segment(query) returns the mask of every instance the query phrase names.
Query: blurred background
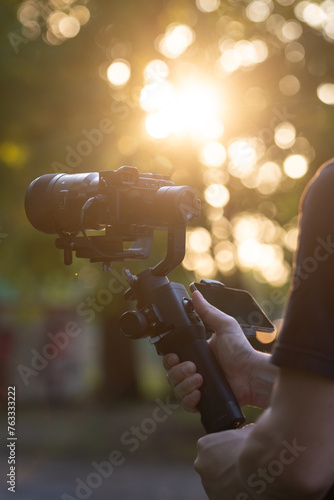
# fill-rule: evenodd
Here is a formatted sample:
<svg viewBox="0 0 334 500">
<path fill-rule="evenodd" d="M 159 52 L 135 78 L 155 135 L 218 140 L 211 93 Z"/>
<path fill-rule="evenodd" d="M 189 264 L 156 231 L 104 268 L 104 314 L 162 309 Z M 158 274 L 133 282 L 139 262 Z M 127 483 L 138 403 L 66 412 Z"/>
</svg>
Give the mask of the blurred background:
<svg viewBox="0 0 334 500">
<path fill-rule="evenodd" d="M 160 359 L 147 340 L 132 342 L 119 336 L 118 316 L 130 306 L 122 298 L 127 286 L 121 271 L 128 266 L 134 274 L 159 261 L 165 253 L 165 236 L 157 233 L 151 257 L 145 262 L 113 265 L 111 274 L 83 259 L 75 259 L 70 267 L 64 266 L 62 253 L 55 248 L 53 236 L 40 233 L 27 222 L 24 209 L 24 195 L 32 179 L 47 173 L 75 173 L 117 169 L 124 164 L 137 167 L 139 171 L 169 175 L 177 185 L 190 185 L 202 201 L 202 214 L 187 229 L 187 254 L 182 264 L 169 277 L 187 286 L 192 281 L 207 277 L 252 292 L 279 329 L 288 289 L 297 237 L 297 212 L 301 193 L 319 166 L 333 156 L 334 80 L 334 1 L 278 0 L 150 0 L 116 2 L 104 0 L 2 0 L 0 5 L 1 103 L 0 126 L 0 353 L 1 420 L 1 495 L 7 495 L 7 386 L 16 386 L 17 438 L 17 498 L 26 500 L 43 498 L 69 500 L 75 498 L 145 500 L 205 499 L 199 480 L 192 469 L 197 439 L 203 433 L 198 416 L 188 415 L 172 400 Z M 258 348 L 270 351 L 274 339 L 268 335 L 258 339 Z M 246 407 L 247 421 L 253 421 L 259 413 Z M 159 410 L 160 422 L 153 418 Z"/>
</svg>

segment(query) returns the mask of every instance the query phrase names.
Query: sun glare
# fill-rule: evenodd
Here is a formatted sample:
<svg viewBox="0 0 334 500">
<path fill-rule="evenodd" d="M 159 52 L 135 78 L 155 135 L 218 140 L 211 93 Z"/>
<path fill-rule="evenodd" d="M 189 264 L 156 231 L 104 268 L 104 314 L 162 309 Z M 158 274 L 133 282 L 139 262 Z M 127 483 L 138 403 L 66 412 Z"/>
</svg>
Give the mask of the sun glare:
<svg viewBox="0 0 334 500">
<path fill-rule="evenodd" d="M 163 150 L 164 161 L 173 172 L 171 179 L 179 184 L 191 182 L 192 168 L 196 169 L 196 181 L 202 186 L 203 213 L 210 230 L 200 227 L 188 231 L 186 256 L 183 262 L 185 269 L 193 271 L 196 276 L 213 277 L 218 273 L 233 274 L 237 269 L 252 273 L 257 282 L 280 286 L 287 283 L 292 268 L 284 255 L 296 247 L 296 226 L 283 227 L 275 221 L 276 209 L 275 201 L 271 201 L 272 195 L 293 188 L 297 180 L 303 177 L 311 167 L 315 154 L 314 149 L 299 129 L 297 118 L 293 123 L 275 108 L 271 109 L 271 88 L 265 81 L 253 79 L 252 71 L 259 65 L 266 65 L 276 52 L 271 38 L 277 38 L 287 68 L 274 80 L 275 91 L 284 102 L 303 91 L 301 73 L 295 70 L 306 64 L 306 53 L 303 41 L 305 23 L 334 40 L 333 0 L 325 0 L 319 6 L 304 0 L 248 0 L 243 9 L 243 19 L 221 14 L 224 3 L 220 0 L 195 0 L 195 9 L 180 12 L 173 23 L 167 23 L 154 40 L 156 56 L 148 60 L 142 69 L 142 82 L 131 95 L 131 85 L 136 79 L 135 66 L 126 50 L 112 54 L 113 60 L 104 71 L 120 100 L 127 100 L 142 110 L 142 139 L 150 143 L 149 147 Z M 204 47 L 198 21 L 210 16 L 218 16 L 216 24 L 217 36 L 216 42 Z M 61 26 L 67 29 L 66 37 L 74 36 L 79 26 L 65 13 L 55 13 L 50 21 L 55 30 Z M 117 142 L 119 152 L 127 157 L 133 155 L 141 149 L 140 142 L 127 132 Z M 334 106 L 334 83 L 324 78 L 317 86 L 317 98 L 324 104 Z M 169 154 L 170 150 L 191 153 L 191 167 L 177 168 Z M 277 12 L 276 3 L 284 7 L 294 5 L 296 18 L 286 18 Z M 262 113 L 267 116 L 262 128 L 256 132 L 256 124 Z M 251 34 L 246 28 L 249 23 L 257 27 Z M 253 213 L 246 210 L 247 205 L 252 206 Z"/>
<path fill-rule="evenodd" d="M 188 136 L 196 140 L 202 139 L 204 140 L 217 139 L 222 135 L 224 128 L 221 118 L 221 96 L 218 92 L 212 85 L 198 81 L 191 81 L 178 86 L 164 79 L 160 81 L 149 82 L 142 90 L 140 97 L 140 106 L 148 113 L 145 122 L 146 131 L 151 137 L 158 138 L 165 138 L 171 135 L 175 135 L 181 137 Z"/>
</svg>

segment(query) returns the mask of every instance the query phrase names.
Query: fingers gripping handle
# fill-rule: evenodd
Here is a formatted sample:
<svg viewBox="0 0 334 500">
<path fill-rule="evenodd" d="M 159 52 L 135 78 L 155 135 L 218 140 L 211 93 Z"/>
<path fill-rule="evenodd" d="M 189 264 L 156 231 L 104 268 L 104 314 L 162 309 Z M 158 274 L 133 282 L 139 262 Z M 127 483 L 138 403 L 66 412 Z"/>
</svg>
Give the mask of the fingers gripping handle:
<svg viewBox="0 0 334 500">
<path fill-rule="evenodd" d="M 203 339 L 199 339 L 189 343 L 185 346 L 177 353 L 182 361 L 191 361 L 195 363 L 197 370 L 203 377 L 203 384 L 201 390 L 201 398 L 198 407 L 201 417 L 201 421 L 204 428 L 207 433 L 212 433 L 237 428 L 246 420 L 228 383 L 225 376 L 214 355 L 207 341 Z"/>
</svg>

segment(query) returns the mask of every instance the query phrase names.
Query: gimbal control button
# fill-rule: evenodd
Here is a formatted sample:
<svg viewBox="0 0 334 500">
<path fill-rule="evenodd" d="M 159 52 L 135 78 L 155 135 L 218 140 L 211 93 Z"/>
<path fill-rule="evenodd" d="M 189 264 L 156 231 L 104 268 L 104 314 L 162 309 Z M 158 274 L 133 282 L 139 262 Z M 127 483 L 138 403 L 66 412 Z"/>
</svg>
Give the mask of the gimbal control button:
<svg viewBox="0 0 334 500">
<path fill-rule="evenodd" d="M 121 316 L 120 321 L 120 328 L 121 332 L 125 337 L 135 339 L 143 338 L 147 336 L 148 323 L 146 317 L 141 313 L 137 311 L 127 311 Z"/>
<path fill-rule="evenodd" d="M 184 297 L 182 300 L 184 306 L 187 312 L 191 314 L 195 312 L 193 304 L 191 299 Z"/>
<path fill-rule="evenodd" d="M 183 298 L 183 300 L 182 301 L 186 311 L 189 318 L 192 322 L 200 322 L 201 320 L 199 316 L 195 310 L 191 299 L 187 298 Z"/>
</svg>

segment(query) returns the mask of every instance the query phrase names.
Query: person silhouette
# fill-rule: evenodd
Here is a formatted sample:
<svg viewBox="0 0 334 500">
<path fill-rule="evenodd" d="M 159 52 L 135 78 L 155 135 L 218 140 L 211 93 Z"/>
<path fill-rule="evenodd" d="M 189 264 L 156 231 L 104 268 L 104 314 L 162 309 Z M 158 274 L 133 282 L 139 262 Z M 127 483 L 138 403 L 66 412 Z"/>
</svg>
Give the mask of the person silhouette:
<svg viewBox="0 0 334 500">
<path fill-rule="evenodd" d="M 198 455 L 194 465 L 201 478 L 203 486 L 210 500 L 284 499 L 303 500 L 334 499 L 334 434 L 331 429 L 334 418 L 334 324 L 333 320 L 334 300 L 334 158 L 320 168 L 304 190 L 299 209 L 299 235 L 290 290 L 282 326 L 271 355 L 256 351 L 249 344 L 236 321 L 207 303 L 197 290 L 193 295 L 194 307 L 203 320 L 216 331 L 209 343 L 223 369 L 240 405 L 251 405 L 265 409 L 256 423 L 237 430 L 230 430 L 204 436 L 198 440 Z M 176 354 L 171 353 L 164 356 L 163 363 L 175 395 L 187 410 L 194 412 L 200 399 L 200 390 L 203 380 L 192 362 L 180 362 Z M 226 342 L 233 337 L 234 350 L 226 349 Z"/>
</svg>

